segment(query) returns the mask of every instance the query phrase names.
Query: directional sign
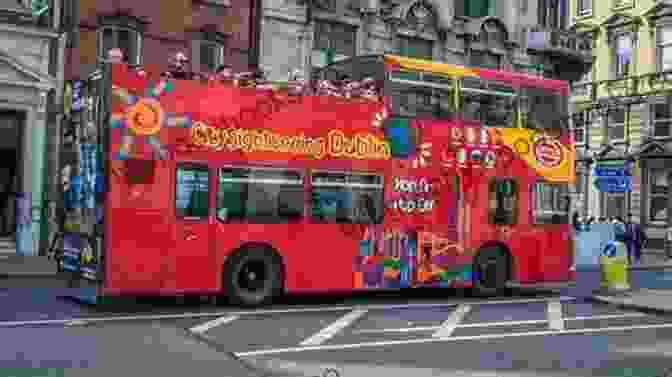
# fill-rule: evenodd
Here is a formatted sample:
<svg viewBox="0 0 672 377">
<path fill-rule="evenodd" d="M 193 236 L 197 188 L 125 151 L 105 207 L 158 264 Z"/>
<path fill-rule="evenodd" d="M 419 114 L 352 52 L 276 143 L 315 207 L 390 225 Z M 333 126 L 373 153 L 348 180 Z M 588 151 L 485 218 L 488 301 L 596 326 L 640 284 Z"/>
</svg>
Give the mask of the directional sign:
<svg viewBox="0 0 672 377">
<path fill-rule="evenodd" d="M 632 190 L 632 179 L 628 175 L 623 177 L 598 177 L 594 182 L 595 186 L 599 191 L 603 192 L 612 193 L 616 193 L 627 192 Z"/>
</svg>

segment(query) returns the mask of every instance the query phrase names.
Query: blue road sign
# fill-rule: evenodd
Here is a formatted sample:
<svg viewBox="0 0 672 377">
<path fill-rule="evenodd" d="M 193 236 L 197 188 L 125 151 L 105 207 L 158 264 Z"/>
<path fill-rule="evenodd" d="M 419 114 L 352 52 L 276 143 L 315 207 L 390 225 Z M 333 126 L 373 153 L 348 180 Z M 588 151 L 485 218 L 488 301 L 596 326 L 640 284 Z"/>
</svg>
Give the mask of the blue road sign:
<svg viewBox="0 0 672 377">
<path fill-rule="evenodd" d="M 627 192 L 632 190 L 632 180 L 630 176 L 625 176 L 623 177 L 598 177 L 594 182 L 595 186 L 600 192 L 617 193 L 623 192 Z"/>
<path fill-rule="evenodd" d="M 611 258 L 615 256 L 616 254 L 616 247 L 615 243 L 611 242 L 604 247 L 602 254 L 603 256 Z"/>
</svg>

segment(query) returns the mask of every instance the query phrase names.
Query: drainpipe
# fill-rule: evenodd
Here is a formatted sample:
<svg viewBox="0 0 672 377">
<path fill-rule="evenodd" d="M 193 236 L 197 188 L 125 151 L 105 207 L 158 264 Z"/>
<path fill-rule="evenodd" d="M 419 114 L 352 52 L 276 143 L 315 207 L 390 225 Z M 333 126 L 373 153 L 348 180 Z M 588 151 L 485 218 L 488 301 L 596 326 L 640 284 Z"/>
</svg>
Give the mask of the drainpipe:
<svg viewBox="0 0 672 377">
<path fill-rule="evenodd" d="M 254 45 L 254 47 L 250 49 L 250 57 L 249 62 L 255 69 L 259 69 L 260 59 L 260 48 L 261 29 L 263 13 L 262 0 L 252 0 L 250 10 L 250 19 L 249 43 Z"/>
</svg>

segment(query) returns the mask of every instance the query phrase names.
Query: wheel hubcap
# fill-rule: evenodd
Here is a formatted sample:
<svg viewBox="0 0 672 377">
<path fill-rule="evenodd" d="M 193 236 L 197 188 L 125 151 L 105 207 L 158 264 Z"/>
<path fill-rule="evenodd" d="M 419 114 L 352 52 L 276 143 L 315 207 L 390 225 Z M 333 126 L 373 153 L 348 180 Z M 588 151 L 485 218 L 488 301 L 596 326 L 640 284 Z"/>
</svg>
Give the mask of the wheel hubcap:
<svg viewBox="0 0 672 377">
<path fill-rule="evenodd" d="M 249 261 L 243 265 L 239 274 L 238 283 L 241 289 L 251 292 L 255 292 L 263 289 L 266 283 L 266 267 L 264 263 L 259 261 Z"/>
</svg>

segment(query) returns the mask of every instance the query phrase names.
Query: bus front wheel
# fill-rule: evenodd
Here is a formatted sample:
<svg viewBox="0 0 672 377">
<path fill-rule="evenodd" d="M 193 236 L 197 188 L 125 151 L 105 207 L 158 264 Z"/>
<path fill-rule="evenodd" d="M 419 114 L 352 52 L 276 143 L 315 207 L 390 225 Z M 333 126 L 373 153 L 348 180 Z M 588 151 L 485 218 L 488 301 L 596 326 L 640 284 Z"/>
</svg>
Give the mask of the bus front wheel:
<svg viewBox="0 0 672 377">
<path fill-rule="evenodd" d="M 506 288 L 506 284 L 508 280 L 508 261 L 506 256 L 502 250 L 497 247 L 489 246 L 480 250 L 474 261 L 473 287 L 475 295 L 482 297 L 501 295 Z"/>
<path fill-rule="evenodd" d="M 282 285 L 282 268 L 277 256 L 272 251 L 257 247 L 244 249 L 229 258 L 225 264 L 223 280 L 224 293 L 232 304 L 246 306 L 256 306 L 268 303 L 280 292 Z"/>
</svg>

